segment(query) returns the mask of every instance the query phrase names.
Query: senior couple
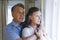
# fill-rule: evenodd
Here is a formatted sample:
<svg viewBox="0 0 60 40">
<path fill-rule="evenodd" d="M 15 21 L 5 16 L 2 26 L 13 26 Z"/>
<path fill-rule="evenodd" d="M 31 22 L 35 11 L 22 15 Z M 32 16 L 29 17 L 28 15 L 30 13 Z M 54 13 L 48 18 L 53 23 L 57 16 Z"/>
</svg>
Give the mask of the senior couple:
<svg viewBox="0 0 60 40">
<path fill-rule="evenodd" d="M 4 29 L 4 40 L 43 40 L 44 37 L 45 39 L 47 35 L 46 34 L 44 30 L 41 25 L 41 10 L 39 8 L 35 7 L 31 7 L 28 11 L 26 15 L 26 17 L 24 14 L 24 5 L 20 3 L 19 3 L 15 5 L 11 8 L 11 10 L 13 19 L 11 23 L 7 25 L 6 26 Z M 25 20 L 23 23 L 24 18 L 25 17 Z"/>
</svg>

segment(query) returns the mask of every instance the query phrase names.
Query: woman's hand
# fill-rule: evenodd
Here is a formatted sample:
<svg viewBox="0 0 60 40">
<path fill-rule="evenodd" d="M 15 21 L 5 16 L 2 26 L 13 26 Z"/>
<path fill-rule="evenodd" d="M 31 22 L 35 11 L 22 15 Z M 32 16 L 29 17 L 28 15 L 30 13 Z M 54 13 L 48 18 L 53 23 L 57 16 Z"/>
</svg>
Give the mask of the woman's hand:
<svg viewBox="0 0 60 40">
<path fill-rule="evenodd" d="M 46 34 L 45 30 L 41 30 L 43 31 L 43 36 L 46 37 L 47 37 L 47 32 Z"/>
<path fill-rule="evenodd" d="M 41 37 L 39 33 L 39 31 L 35 30 L 35 34 L 37 38 L 37 39 L 41 39 Z"/>
</svg>

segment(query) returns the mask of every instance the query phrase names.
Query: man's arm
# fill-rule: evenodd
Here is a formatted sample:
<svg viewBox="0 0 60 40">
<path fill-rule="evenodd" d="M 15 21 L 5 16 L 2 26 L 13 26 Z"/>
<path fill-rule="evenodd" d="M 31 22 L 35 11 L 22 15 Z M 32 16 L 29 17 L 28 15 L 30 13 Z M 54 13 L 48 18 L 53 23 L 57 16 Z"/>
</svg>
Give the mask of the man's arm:
<svg viewBox="0 0 60 40">
<path fill-rule="evenodd" d="M 22 38 L 18 38 L 15 40 L 24 40 Z"/>
<path fill-rule="evenodd" d="M 36 40 L 37 39 L 36 35 L 32 35 L 32 36 L 25 38 L 22 39 L 24 40 Z"/>
<path fill-rule="evenodd" d="M 21 40 L 19 35 L 13 31 L 8 29 L 5 29 L 4 32 L 4 40 Z"/>
</svg>

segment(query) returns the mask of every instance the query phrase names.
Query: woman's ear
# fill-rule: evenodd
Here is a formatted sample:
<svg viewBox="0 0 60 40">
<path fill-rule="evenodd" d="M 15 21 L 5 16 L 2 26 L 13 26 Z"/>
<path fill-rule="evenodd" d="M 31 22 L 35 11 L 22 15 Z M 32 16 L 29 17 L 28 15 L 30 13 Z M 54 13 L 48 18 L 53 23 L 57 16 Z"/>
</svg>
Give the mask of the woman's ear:
<svg viewBox="0 0 60 40">
<path fill-rule="evenodd" d="M 30 17 L 29 15 L 29 19 L 32 19 L 31 15 Z"/>
</svg>

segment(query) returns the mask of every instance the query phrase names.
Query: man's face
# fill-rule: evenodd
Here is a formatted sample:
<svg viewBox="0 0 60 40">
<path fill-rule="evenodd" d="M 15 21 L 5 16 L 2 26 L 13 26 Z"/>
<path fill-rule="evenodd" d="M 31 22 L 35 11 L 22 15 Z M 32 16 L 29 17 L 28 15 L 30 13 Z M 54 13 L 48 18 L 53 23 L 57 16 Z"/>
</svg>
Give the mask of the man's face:
<svg viewBox="0 0 60 40">
<path fill-rule="evenodd" d="M 13 12 L 12 11 L 13 20 L 18 23 L 21 24 L 19 23 L 23 22 L 24 18 L 24 9 L 21 7 L 17 6 Z"/>
</svg>

